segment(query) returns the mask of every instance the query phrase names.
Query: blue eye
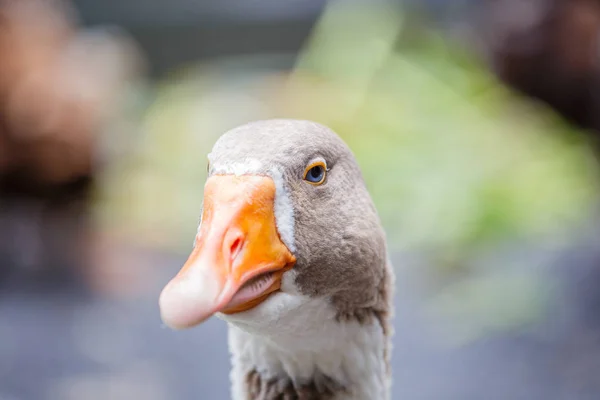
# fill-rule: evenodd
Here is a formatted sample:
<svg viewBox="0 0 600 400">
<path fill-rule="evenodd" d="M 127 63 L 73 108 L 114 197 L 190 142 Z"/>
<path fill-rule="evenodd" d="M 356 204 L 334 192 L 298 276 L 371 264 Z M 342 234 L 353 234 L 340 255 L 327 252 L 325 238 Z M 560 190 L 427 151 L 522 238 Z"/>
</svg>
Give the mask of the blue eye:
<svg viewBox="0 0 600 400">
<path fill-rule="evenodd" d="M 312 163 L 305 169 L 304 175 L 304 179 L 311 184 L 315 185 L 319 185 L 323 183 L 325 179 L 327 170 L 325 163 L 321 161 L 316 162 Z"/>
</svg>

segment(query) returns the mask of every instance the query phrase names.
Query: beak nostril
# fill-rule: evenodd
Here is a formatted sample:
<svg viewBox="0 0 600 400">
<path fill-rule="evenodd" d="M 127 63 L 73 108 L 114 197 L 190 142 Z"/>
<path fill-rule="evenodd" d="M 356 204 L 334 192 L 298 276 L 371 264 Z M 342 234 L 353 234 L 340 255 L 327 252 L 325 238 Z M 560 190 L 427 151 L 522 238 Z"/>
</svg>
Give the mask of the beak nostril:
<svg viewBox="0 0 600 400">
<path fill-rule="evenodd" d="M 242 247 L 242 239 L 241 237 L 237 237 L 233 242 L 230 248 L 230 253 L 231 261 L 233 264 L 233 262 L 237 257 Z"/>
</svg>

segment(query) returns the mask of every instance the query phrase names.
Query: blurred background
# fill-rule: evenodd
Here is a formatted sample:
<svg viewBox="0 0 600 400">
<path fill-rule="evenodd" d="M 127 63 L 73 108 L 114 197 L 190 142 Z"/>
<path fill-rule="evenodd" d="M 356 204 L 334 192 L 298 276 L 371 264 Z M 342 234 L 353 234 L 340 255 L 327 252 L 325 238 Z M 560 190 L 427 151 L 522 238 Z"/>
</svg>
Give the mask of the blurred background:
<svg viewBox="0 0 600 400">
<path fill-rule="evenodd" d="M 334 128 L 354 150 L 387 230 L 397 277 L 396 314 L 393 359 L 393 398 L 411 400 L 548 399 L 583 400 L 600 398 L 600 173 L 600 3 L 594 0 L 420 0 L 390 2 L 302 0 L 170 0 L 74 0 L 0 0 L 0 400 L 190 399 L 229 399 L 229 365 L 225 324 L 214 319 L 196 329 L 174 333 L 161 325 L 157 304 L 159 291 L 186 259 L 196 232 L 206 168 L 206 156 L 219 134 L 244 122 L 273 117 L 312 119 Z"/>
</svg>

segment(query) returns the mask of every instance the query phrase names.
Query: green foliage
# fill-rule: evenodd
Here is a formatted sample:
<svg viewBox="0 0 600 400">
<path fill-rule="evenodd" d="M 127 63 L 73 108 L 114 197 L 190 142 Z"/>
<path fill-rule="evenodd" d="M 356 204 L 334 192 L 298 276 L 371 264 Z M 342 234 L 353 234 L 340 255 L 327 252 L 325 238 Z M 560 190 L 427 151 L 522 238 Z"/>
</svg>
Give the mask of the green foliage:
<svg viewBox="0 0 600 400">
<path fill-rule="evenodd" d="M 218 136 L 228 129 L 251 120 L 273 117 L 306 118 L 327 124 L 339 133 L 354 150 L 390 238 L 391 249 L 405 249 L 430 255 L 434 269 L 440 271 L 477 270 L 474 275 L 442 288 L 431 304 L 433 314 L 457 320 L 470 319 L 460 337 L 471 337 L 477 332 L 524 324 L 542 311 L 546 294 L 533 275 L 486 270 L 485 265 L 472 262 L 473 255 L 482 251 L 491 253 L 503 243 L 519 241 L 555 243 L 586 218 L 598 195 L 598 171 L 590 151 L 579 132 L 570 127 L 544 107 L 527 102 L 500 85 L 478 62 L 433 34 L 401 24 L 409 20 L 392 8 L 349 8 L 341 3 L 331 7 L 319 22 L 291 74 L 282 76 L 263 66 L 270 61 L 277 65 L 279 58 L 261 57 L 262 65 L 242 57 L 191 68 L 159 84 L 143 125 L 143 138 L 127 160 L 105 171 L 97 209 L 99 218 L 111 229 L 121 230 L 141 240 L 187 251 L 191 245 L 200 211 L 207 153 Z"/>
</svg>

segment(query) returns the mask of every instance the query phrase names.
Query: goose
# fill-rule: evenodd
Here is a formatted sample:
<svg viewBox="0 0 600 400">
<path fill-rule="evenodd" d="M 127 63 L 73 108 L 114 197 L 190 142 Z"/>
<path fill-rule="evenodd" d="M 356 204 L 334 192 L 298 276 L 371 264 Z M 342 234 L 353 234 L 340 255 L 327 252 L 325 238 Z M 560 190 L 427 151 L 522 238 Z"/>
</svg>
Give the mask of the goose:
<svg viewBox="0 0 600 400">
<path fill-rule="evenodd" d="M 303 399 L 390 399 L 391 371 L 390 367 L 392 303 L 394 277 L 387 251 L 384 231 L 353 154 L 340 137 L 326 126 L 311 121 L 278 119 L 252 122 L 223 133 L 208 156 L 208 176 L 205 184 L 201 217 L 192 252 L 180 271 L 163 289 L 158 300 L 162 320 L 169 328 L 182 329 L 194 327 L 214 315 L 228 323 L 228 343 L 231 356 L 231 395 L 234 400 Z"/>
</svg>

